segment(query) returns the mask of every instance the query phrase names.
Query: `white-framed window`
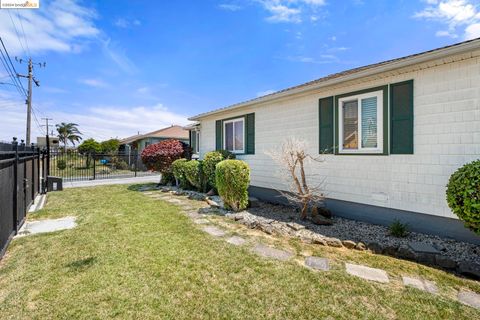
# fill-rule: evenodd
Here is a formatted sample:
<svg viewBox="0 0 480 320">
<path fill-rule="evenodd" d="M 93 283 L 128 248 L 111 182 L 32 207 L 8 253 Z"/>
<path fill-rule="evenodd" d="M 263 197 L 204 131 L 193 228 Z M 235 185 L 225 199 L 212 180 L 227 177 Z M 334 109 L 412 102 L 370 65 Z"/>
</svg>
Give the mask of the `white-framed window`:
<svg viewBox="0 0 480 320">
<path fill-rule="evenodd" d="M 244 118 L 236 118 L 238 119 L 227 120 L 223 122 L 223 148 L 234 153 L 245 153 L 245 123 Z"/>
<path fill-rule="evenodd" d="M 344 97 L 338 100 L 338 107 L 339 115 L 338 119 L 339 137 L 339 153 L 383 153 L 383 91 L 370 92 L 362 94 Z"/>
<path fill-rule="evenodd" d="M 194 132 L 196 141 L 195 149 L 194 151 L 195 153 L 199 153 L 200 149 L 200 130 L 199 132 L 198 130 Z"/>
</svg>

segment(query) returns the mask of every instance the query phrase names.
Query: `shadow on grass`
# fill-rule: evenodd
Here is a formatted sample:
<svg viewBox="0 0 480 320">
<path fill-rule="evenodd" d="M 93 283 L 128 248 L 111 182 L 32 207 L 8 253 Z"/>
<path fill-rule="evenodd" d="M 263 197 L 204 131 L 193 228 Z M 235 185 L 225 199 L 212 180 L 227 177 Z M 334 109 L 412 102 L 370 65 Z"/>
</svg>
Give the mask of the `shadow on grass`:
<svg viewBox="0 0 480 320">
<path fill-rule="evenodd" d="M 72 271 L 82 271 L 92 266 L 97 260 L 97 258 L 95 257 L 89 257 L 83 259 L 77 260 L 65 265 L 65 267 L 66 267 Z"/>
<path fill-rule="evenodd" d="M 151 190 L 157 190 L 157 189 L 159 185 L 158 183 L 143 183 L 139 184 L 135 184 L 129 185 L 127 189 L 130 191 L 134 191 L 141 192 Z"/>
</svg>

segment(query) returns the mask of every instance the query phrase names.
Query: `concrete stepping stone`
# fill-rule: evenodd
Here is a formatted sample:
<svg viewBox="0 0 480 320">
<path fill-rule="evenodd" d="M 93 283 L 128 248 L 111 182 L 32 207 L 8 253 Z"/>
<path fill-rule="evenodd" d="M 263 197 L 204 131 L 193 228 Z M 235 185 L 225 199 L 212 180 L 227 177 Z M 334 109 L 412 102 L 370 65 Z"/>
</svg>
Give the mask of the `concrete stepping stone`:
<svg viewBox="0 0 480 320">
<path fill-rule="evenodd" d="M 35 221 L 27 221 L 21 229 L 18 234 L 18 236 L 24 236 L 33 234 L 53 232 L 63 230 L 72 229 L 76 227 L 76 217 L 64 217 L 66 218 L 55 219 L 51 219 Z"/>
<path fill-rule="evenodd" d="M 457 297 L 460 302 L 464 304 L 472 307 L 478 309 L 480 309 L 480 294 L 474 293 L 476 292 L 466 291 L 460 291 Z"/>
<path fill-rule="evenodd" d="M 361 265 L 358 265 L 346 263 L 346 269 L 347 273 L 358 277 L 363 279 L 368 280 L 384 283 L 388 283 L 389 279 L 387 273 L 383 270 L 369 267 Z"/>
<path fill-rule="evenodd" d="M 435 283 L 431 281 L 415 278 L 408 277 L 403 275 L 402 279 L 405 286 L 409 286 L 420 290 L 435 294 L 439 291 Z"/>
<path fill-rule="evenodd" d="M 311 256 L 310 256 L 305 259 L 305 266 L 315 270 L 326 271 L 330 270 L 328 259 L 319 257 Z"/>
<path fill-rule="evenodd" d="M 285 261 L 291 258 L 294 255 L 291 252 L 273 248 L 262 244 L 257 244 L 253 249 L 254 252 L 261 256 L 266 258 L 270 258 L 282 261 Z"/>
<path fill-rule="evenodd" d="M 168 202 L 170 203 L 177 204 L 183 204 L 183 202 L 181 200 L 173 198 L 168 198 L 164 200 Z"/>
<path fill-rule="evenodd" d="M 205 226 L 203 229 L 204 231 L 213 236 L 218 237 L 223 237 L 225 234 L 226 233 L 222 230 L 216 227 L 212 226 Z"/>
<path fill-rule="evenodd" d="M 237 236 L 232 236 L 226 240 L 227 242 L 234 245 L 239 246 L 243 245 L 246 241 L 244 238 Z"/>
<path fill-rule="evenodd" d="M 191 219 L 197 219 L 205 217 L 205 215 L 201 214 L 197 213 L 199 212 L 193 211 L 191 211 L 186 213 Z"/>
<path fill-rule="evenodd" d="M 195 218 L 194 223 L 199 224 L 206 224 L 210 223 L 209 220 L 200 218 L 201 219 L 196 219 Z"/>
</svg>

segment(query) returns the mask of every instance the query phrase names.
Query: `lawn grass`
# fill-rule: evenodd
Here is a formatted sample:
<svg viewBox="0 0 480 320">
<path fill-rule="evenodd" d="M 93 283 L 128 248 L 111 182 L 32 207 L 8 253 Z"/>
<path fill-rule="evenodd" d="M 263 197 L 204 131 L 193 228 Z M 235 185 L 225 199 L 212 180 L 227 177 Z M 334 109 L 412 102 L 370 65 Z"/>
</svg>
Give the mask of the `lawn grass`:
<svg viewBox="0 0 480 320">
<path fill-rule="evenodd" d="M 332 259 L 333 269 L 328 272 L 313 272 L 299 265 L 296 261 L 282 262 L 263 259 L 251 253 L 247 247 L 236 247 L 206 234 L 176 207 L 159 200 L 154 200 L 124 185 L 72 189 L 50 194 L 46 208 L 30 216 L 30 219 L 55 218 L 70 215 L 78 216 L 79 226 L 75 229 L 48 234 L 30 236 L 14 240 L 0 264 L 0 319 L 263 319 L 267 318 L 284 319 L 471 319 L 480 318 L 480 312 L 454 301 L 454 289 L 467 288 L 480 292 L 480 287 L 477 282 L 459 278 L 441 271 L 392 258 L 347 250 L 308 245 L 296 241 L 262 236 L 252 232 L 251 239 L 288 247 L 298 253 L 312 253 Z M 343 261 L 352 261 L 383 268 L 394 277 L 391 284 L 372 283 L 347 275 L 344 270 Z M 438 296 L 403 287 L 396 277 L 404 274 L 417 274 L 437 282 L 441 292 Z M 242 226 L 218 220 L 233 232 L 246 233 Z"/>
</svg>

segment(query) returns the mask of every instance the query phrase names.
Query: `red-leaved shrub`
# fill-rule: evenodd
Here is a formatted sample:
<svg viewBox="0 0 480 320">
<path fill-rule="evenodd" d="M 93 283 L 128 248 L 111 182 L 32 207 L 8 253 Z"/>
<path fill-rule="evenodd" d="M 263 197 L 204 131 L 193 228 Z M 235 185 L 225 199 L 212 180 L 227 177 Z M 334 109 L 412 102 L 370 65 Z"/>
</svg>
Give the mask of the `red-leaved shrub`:
<svg viewBox="0 0 480 320">
<path fill-rule="evenodd" d="M 162 180 L 161 182 L 165 184 L 173 181 L 172 163 L 176 160 L 182 158 L 190 158 L 191 156 L 190 147 L 183 142 L 173 139 L 165 140 L 158 143 L 147 146 L 141 153 L 141 158 L 147 169 L 156 171 L 162 173 Z"/>
</svg>

